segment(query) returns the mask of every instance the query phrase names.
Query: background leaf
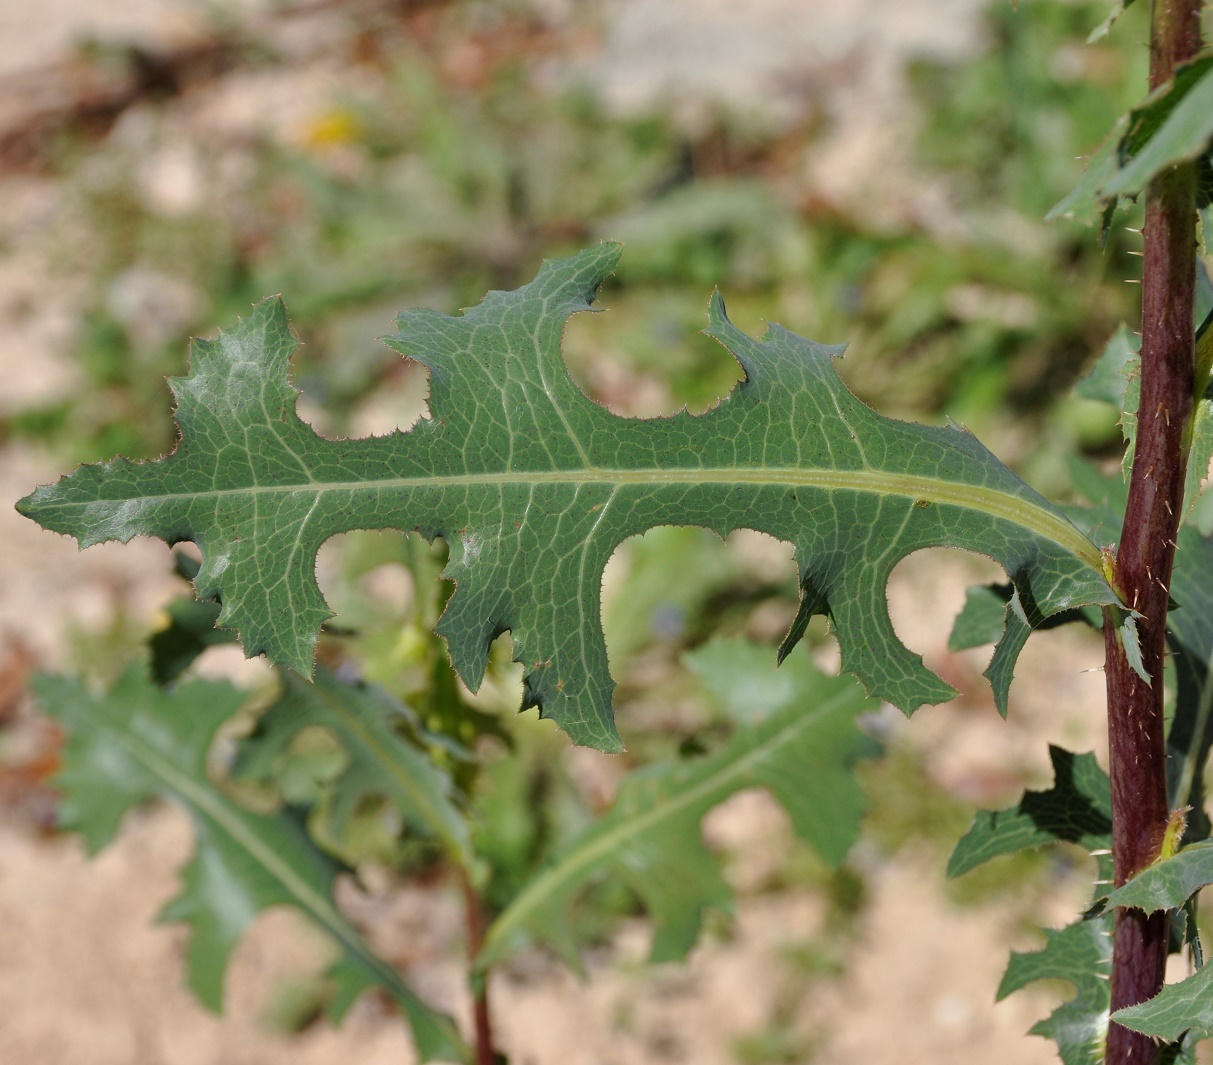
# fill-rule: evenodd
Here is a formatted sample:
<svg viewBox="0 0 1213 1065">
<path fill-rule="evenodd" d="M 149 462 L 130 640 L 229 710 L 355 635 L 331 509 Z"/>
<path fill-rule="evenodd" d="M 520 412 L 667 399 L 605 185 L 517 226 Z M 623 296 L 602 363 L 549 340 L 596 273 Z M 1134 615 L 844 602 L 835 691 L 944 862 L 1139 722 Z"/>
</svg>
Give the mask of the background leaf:
<svg viewBox="0 0 1213 1065">
<path fill-rule="evenodd" d="M 1017 806 L 1001 811 L 979 811 L 973 825 L 957 845 L 950 858 L 947 870 L 949 877 L 959 876 L 994 857 L 1049 843 L 1062 841 L 1080 844 L 1088 850 L 1104 850 L 1111 847 L 1111 790 L 1108 778 L 1091 753 L 1076 755 L 1050 744 L 1049 751 L 1055 777 L 1054 785 L 1049 791 L 1026 791 Z"/>
<path fill-rule="evenodd" d="M 468 869 L 472 859 L 467 821 L 456 804 L 450 779 L 397 730 L 403 724 L 419 729 L 407 708 L 373 685 L 344 683 L 327 670 L 318 667 L 313 684 L 287 671 L 282 672 L 283 695 L 261 716 L 255 733 L 241 741 L 235 774 L 261 779 L 273 778 L 274 764 L 285 756 L 293 741 L 307 728 L 327 729 L 346 754 L 346 762 L 328 783 L 329 801 L 320 807 L 339 838 L 360 804 L 369 798 L 384 797 L 399 811 L 406 826 L 438 841 L 451 859 Z"/>
<path fill-rule="evenodd" d="M 336 940 L 346 957 L 337 971 L 339 998 L 346 1005 L 363 987 L 382 986 L 406 1013 L 422 1060 L 465 1061 L 468 1053 L 450 1018 L 427 1007 L 403 982 L 391 966 L 373 954 L 332 902 L 332 881 L 339 867 L 312 844 L 296 818 L 285 812 L 270 816 L 249 812 L 219 790 L 207 777 L 207 758 L 216 730 L 234 714 L 245 696 L 225 682 L 193 681 L 168 694 L 151 684 L 138 667 L 131 667 L 109 693 L 94 694 L 75 679 L 39 676 L 33 685 L 41 708 L 66 726 L 69 733 L 63 768 L 54 781 L 63 790 L 62 826 L 81 833 L 91 854 L 111 842 L 124 815 L 136 805 L 156 797 L 168 798 L 187 810 L 195 830 L 195 851 L 183 874 L 183 891 L 162 911 L 163 920 L 187 922 L 192 929 L 187 954 L 190 985 L 210 1009 L 221 1009 L 224 977 L 230 952 L 258 912 L 271 906 L 288 905 L 301 910 Z"/>
<path fill-rule="evenodd" d="M 591 878 L 606 873 L 623 878 L 644 900 L 654 921 L 653 961 L 681 959 L 697 940 L 702 911 L 707 907 L 728 908 L 731 894 L 700 835 L 699 821 L 709 810 L 743 788 L 766 787 L 789 813 L 795 832 L 832 865 L 839 864 L 854 841 L 866 801 L 850 767 L 858 759 L 876 755 L 880 748 L 854 726 L 857 715 L 873 706 L 850 677 L 826 677 L 800 656 L 783 665 L 792 681 L 782 698 L 774 698 L 762 675 L 775 672 L 771 663 L 755 668 L 751 657 L 748 672 L 760 689 L 757 699 L 769 712 L 754 712 L 755 723 L 740 729 L 718 753 L 695 760 L 659 763 L 625 777 L 612 809 L 533 878 L 489 928 L 477 966 L 488 967 L 533 940 L 549 943 L 575 964 L 576 954 L 564 912 L 575 893 Z M 737 645 L 716 644 L 704 650 L 704 657 L 737 652 Z M 735 699 L 740 686 L 734 683 L 725 699 Z"/>
</svg>

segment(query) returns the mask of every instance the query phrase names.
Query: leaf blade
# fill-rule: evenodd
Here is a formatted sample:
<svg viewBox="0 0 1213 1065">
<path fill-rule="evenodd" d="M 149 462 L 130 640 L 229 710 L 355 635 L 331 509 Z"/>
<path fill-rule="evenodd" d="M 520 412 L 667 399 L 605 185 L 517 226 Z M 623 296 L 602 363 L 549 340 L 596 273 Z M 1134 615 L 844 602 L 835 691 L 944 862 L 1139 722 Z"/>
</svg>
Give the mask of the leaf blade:
<svg viewBox="0 0 1213 1065">
<path fill-rule="evenodd" d="M 1075 997 L 1064 1003 L 1047 1018 L 1033 1026 L 1030 1033 L 1055 1040 L 1063 1065 L 1102 1065 L 1109 1012 L 1112 948 L 1110 915 L 1081 919 L 1060 930 L 1045 929 L 1046 943 L 1042 951 L 1013 953 L 995 998 L 999 1001 L 1032 982 L 1043 979 L 1064 979 L 1075 987 Z"/>
<path fill-rule="evenodd" d="M 1213 1036 L 1213 966 L 1206 965 L 1185 980 L 1164 987 L 1158 995 L 1148 1001 L 1116 1011 L 1111 1017 L 1118 1023 L 1133 1030 L 1169 1042 L 1174 1042 L 1190 1031 L 1197 1040 Z"/>
<path fill-rule="evenodd" d="M 1181 907 L 1193 894 L 1213 882 L 1213 841 L 1205 840 L 1184 848 L 1171 857 L 1156 862 L 1139 873 L 1109 895 L 1107 901 L 1109 907 L 1131 907 L 1150 912 Z"/>
<path fill-rule="evenodd" d="M 69 727 L 64 766 L 55 783 L 64 790 L 63 825 L 82 834 L 93 852 L 110 843 L 123 816 L 136 804 L 159 795 L 185 808 L 195 828 L 195 853 L 184 870 L 182 891 L 164 908 L 162 920 L 189 922 L 192 932 L 187 952 L 190 985 L 210 1009 L 221 1009 L 223 979 L 230 952 L 256 914 L 273 905 L 290 905 L 302 911 L 333 937 L 368 982 L 384 987 L 407 1015 L 422 1059 L 464 1061 L 468 1052 L 450 1019 L 425 1005 L 387 964 L 373 954 L 332 902 L 331 884 L 338 867 L 312 845 L 296 821 L 285 813 L 271 816 L 249 812 L 209 783 L 206 774 L 208 752 L 216 729 L 230 718 L 245 697 L 238 690 L 219 682 L 192 681 L 167 694 L 155 687 L 133 666 L 109 693 L 96 694 L 69 678 L 41 676 L 34 683 L 41 708 Z"/>
<path fill-rule="evenodd" d="M 534 878 L 489 928 L 477 965 L 481 969 L 496 963 L 531 939 L 546 941 L 569 954 L 571 940 L 560 914 L 578 888 L 596 873 L 607 871 L 628 880 L 647 902 L 656 922 L 654 960 L 681 957 L 693 945 L 704 907 L 727 907 L 731 896 L 699 834 L 698 822 L 710 808 L 742 788 L 767 787 L 788 811 L 796 831 L 830 863 L 838 864 L 855 838 L 866 801 L 848 768 L 856 759 L 877 753 L 876 745 L 854 727 L 855 716 L 873 705 L 849 678 L 823 676 L 804 658 L 781 668 L 795 671 L 795 682 L 783 704 L 753 724 L 740 729 L 721 752 L 696 762 L 658 765 L 625 778 L 614 807 Z"/>
<path fill-rule="evenodd" d="M 338 831 L 353 812 L 353 808 L 367 795 L 388 797 L 408 824 L 427 833 L 439 842 L 448 856 L 467 869 L 473 861 L 467 821 L 455 804 L 451 781 L 423 754 L 391 728 L 392 718 L 405 715 L 405 708 L 373 685 L 344 683 L 324 668 L 318 668 L 312 684 L 292 673 L 282 673 L 283 695 L 260 717 L 257 732 L 242 741 L 235 768 L 237 775 L 271 764 L 284 753 L 301 730 L 317 726 L 333 733 L 350 759 L 331 786 L 337 797 L 332 816 Z"/>
<path fill-rule="evenodd" d="M 774 325 L 757 341 L 731 326 L 718 293 L 710 302 L 708 330 L 743 366 L 747 378 L 711 412 L 647 420 L 618 418 L 582 395 L 565 370 L 559 342 L 568 315 L 586 309 L 619 252 L 605 244 L 568 259 L 547 261 L 534 281 L 513 293 L 494 292 L 460 317 L 409 311 L 388 343 L 431 371 L 431 417 L 407 432 L 369 440 L 325 441 L 297 418 L 287 372 L 293 342 L 281 303 L 271 300 L 215 342 L 197 342 L 190 376 L 174 382 L 183 439 L 175 453 L 155 463 L 91 466 L 21 501 L 22 512 L 87 544 L 145 534 L 198 542 L 204 558 L 195 582 L 199 596 L 221 600 L 220 624 L 239 629 L 248 654 L 260 653 L 309 676 L 318 626 L 328 615 L 311 564 L 324 539 L 352 528 L 401 528 L 446 538 L 452 550 L 444 575 L 458 585 L 438 626 L 460 675 L 474 689 L 483 677 L 490 641 L 508 629 L 524 667 L 524 706 L 538 705 L 579 743 L 619 750 L 611 709 L 612 688 L 600 618 L 601 573 L 617 544 L 657 524 L 699 525 L 723 534 L 752 527 L 795 544 L 805 609 L 830 614 L 847 669 L 860 676 L 870 691 L 907 711 L 952 697 L 953 691 L 898 640 L 888 616 L 884 585 L 898 559 L 925 546 L 947 546 L 985 553 L 1003 565 L 1031 609 L 1045 616 L 1082 603 L 1113 603 L 1095 546 L 963 429 L 896 423 L 863 406 L 844 386 L 831 365 L 841 349 L 815 344 Z"/>
<path fill-rule="evenodd" d="M 1091 850 L 1104 850 L 1111 846 L 1111 784 L 1091 753 L 1077 755 L 1051 745 L 1049 751 L 1055 777 L 1054 786 L 1047 791 L 1027 791 L 1017 806 L 1001 811 L 979 811 L 971 828 L 958 843 L 949 860 L 947 871 L 949 877 L 959 876 L 995 857 L 1053 842 L 1063 841 L 1077 843 Z"/>
</svg>

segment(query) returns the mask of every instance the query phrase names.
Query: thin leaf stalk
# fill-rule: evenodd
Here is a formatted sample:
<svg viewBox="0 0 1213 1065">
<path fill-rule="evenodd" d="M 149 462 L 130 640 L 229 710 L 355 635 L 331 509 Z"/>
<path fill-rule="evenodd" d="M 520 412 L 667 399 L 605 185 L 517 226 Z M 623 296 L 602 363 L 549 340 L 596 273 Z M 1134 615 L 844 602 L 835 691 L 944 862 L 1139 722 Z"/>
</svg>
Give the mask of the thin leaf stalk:
<svg viewBox="0 0 1213 1065">
<path fill-rule="evenodd" d="M 1120 639 L 1114 610 L 1105 610 L 1110 774 L 1112 789 L 1114 881 L 1118 887 L 1157 858 L 1169 816 L 1166 771 L 1163 677 L 1167 610 L 1176 536 L 1182 511 L 1189 423 L 1194 403 L 1195 356 L 1193 332 L 1195 260 L 1195 167 L 1184 163 L 1161 174 L 1147 189 L 1144 224 L 1141 377 L 1136 447 L 1125 518 L 1114 569 L 1114 582 L 1125 603 L 1140 615 L 1137 625 L 1147 683 L 1130 665 Z M 1151 998 L 1162 988 L 1168 945 L 1167 914 L 1120 908 L 1116 915 L 1110 1003 L 1113 1011 Z M 1200 52 L 1200 0 L 1155 0 L 1152 17 L 1150 87 L 1156 88 L 1171 79 L 1175 66 Z M 1153 1039 L 1113 1023 L 1109 1025 L 1106 1065 L 1151 1065 L 1159 1060 L 1159 1048 Z"/>
</svg>

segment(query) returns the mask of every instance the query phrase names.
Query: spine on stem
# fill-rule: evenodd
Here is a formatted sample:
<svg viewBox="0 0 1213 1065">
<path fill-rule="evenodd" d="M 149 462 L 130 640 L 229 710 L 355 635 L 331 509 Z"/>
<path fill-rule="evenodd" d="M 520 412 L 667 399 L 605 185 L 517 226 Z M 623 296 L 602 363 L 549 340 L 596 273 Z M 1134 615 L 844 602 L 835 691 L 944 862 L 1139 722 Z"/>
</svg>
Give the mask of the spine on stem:
<svg viewBox="0 0 1213 1065">
<path fill-rule="evenodd" d="M 1131 667 L 1120 643 L 1114 609 L 1104 611 L 1115 881 L 1118 886 L 1156 859 L 1170 815 L 1167 796 L 1163 694 L 1163 668 L 1169 588 L 1186 471 L 1187 426 L 1192 413 L 1195 370 L 1193 331 L 1196 173 L 1194 164 L 1180 164 L 1160 174 L 1147 189 L 1143 243 L 1141 381 L 1136 446 L 1125 518 L 1114 567 L 1114 584 L 1128 606 L 1140 614 L 1137 625 L 1147 683 Z M 1122 909 L 1116 914 L 1111 992 L 1112 1011 L 1152 998 L 1162 988 L 1168 945 L 1167 913 Z M 1152 17 L 1150 89 L 1170 81 L 1176 66 L 1200 52 L 1200 0 L 1155 0 Z M 1113 1023 L 1108 1030 L 1106 1065 L 1150 1065 L 1159 1059 L 1155 1040 Z"/>
</svg>

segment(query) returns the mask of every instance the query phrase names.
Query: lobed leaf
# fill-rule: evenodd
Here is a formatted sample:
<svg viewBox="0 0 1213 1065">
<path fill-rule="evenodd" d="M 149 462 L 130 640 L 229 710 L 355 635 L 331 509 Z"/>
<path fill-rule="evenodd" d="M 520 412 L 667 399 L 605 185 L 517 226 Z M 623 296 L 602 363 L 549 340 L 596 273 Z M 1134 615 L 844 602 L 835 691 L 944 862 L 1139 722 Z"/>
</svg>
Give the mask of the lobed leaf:
<svg viewBox="0 0 1213 1065">
<path fill-rule="evenodd" d="M 1069 217 L 1086 225 L 1101 217 L 1101 242 L 1109 226 L 1107 199 L 1102 192 L 1104 185 L 1117 173 L 1119 144 L 1128 126 L 1128 116 L 1121 116 L 1097 149 L 1092 153 L 1076 186 L 1046 214 L 1045 220 L 1050 222 Z"/>
<path fill-rule="evenodd" d="M 1111 846 L 1111 790 L 1108 778 L 1091 753 L 1076 755 L 1050 744 L 1049 752 L 1055 775 L 1054 785 L 1049 791 L 1026 791 L 1017 806 L 1001 811 L 980 811 L 970 829 L 957 845 L 950 857 L 947 872 L 949 877 L 960 876 L 994 857 L 1049 843 L 1062 841 L 1080 844 L 1088 850 L 1105 850 Z"/>
<path fill-rule="evenodd" d="M 1160 860 L 1143 870 L 1107 897 L 1108 907 L 1133 907 L 1149 912 L 1179 908 L 1193 895 L 1202 888 L 1213 883 L 1213 840 L 1204 840 L 1184 848 L 1171 857 Z"/>
<path fill-rule="evenodd" d="M 183 891 L 162 911 L 162 920 L 187 922 L 192 929 L 186 956 L 190 985 L 205 1005 L 216 1011 L 222 1006 L 224 976 L 231 951 L 259 911 L 287 904 L 302 911 L 333 937 L 342 949 L 343 959 L 333 974 L 338 983 L 338 1014 L 363 988 L 382 986 L 407 1014 L 421 1060 L 467 1061 L 468 1052 L 450 1018 L 431 1009 L 410 990 L 391 966 L 375 955 L 332 902 L 332 881 L 339 867 L 312 844 L 298 821 L 288 813 L 267 816 L 246 810 L 212 784 L 207 777 L 207 758 L 216 730 L 234 714 L 245 696 L 226 682 L 193 681 L 168 694 L 150 683 L 139 667 L 131 667 L 108 693 L 91 693 L 79 680 L 50 676 L 37 677 L 33 688 L 43 710 L 64 724 L 68 731 L 63 767 L 55 781 L 64 794 L 59 815 L 63 826 L 81 834 L 91 854 L 110 844 L 125 813 L 150 798 L 165 797 L 183 807 L 192 819 L 196 851 L 183 872 Z"/>
<path fill-rule="evenodd" d="M 709 810 L 743 788 L 766 787 L 787 810 L 796 833 L 832 865 L 840 863 L 857 836 L 866 799 L 850 768 L 857 759 L 877 755 L 879 746 L 855 727 L 856 716 L 875 706 L 849 677 L 825 677 L 804 657 L 784 663 L 792 682 L 782 698 L 764 689 L 756 698 L 767 705 L 717 753 L 699 760 L 660 763 L 625 777 L 611 810 L 539 872 L 489 928 L 477 965 L 483 970 L 534 940 L 549 943 L 575 964 L 576 952 L 565 914 L 569 902 L 591 877 L 607 873 L 623 878 L 644 900 L 655 924 L 652 957 L 655 962 L 681 958 L 695 944 L 704 908 L 729 908 L 731 896 L 712 855 L 703 843 L 698 823 Z M 756 671 L 751 657 L 750 670 L 762 676 L 774 672 L 772 665 Z M 715 643 L 708 654 L 734 646 Z"/>
<path fill-rule="evenodd" d="M 759 529 L 796 546 L 802 607 L 780 653 L 786 654 L 816 612 L 830 615 L 846 669 L 859 675 L 871 694 L 911 711 L 955 693 L 895 636 L 884 589 L 898 560 L 925 547 L 948 546 L 986 554 L 1004 566 L 1028 612 L 1046 616 L 1079 604 L 1116 602 L 1102 575 L 1099 552 L 1059 511 L 1024 484 L 964 429 L 903 423 L 877 415 L 846 390 L 831 364 L 842 349 L 817 345 L 773 324 L 760 342 L 733 327 L 718 294 L 710 300 L 708 332 L 736 356 L 747 377 L 708 413 L 643 420 L 617 417 L 584 396 L 566 372 L 559 344 L 567 316 L 586 309 L 620 249 L 604 244 L 566 259 L 545 262 L 536 280 L 513 293 L 494 292 L 460 316 L 408 311 L 387 343 L 429 368 L 431 416 L 406 433 L 362 440 L 324 440 L 298 419 L 287 367 L 294 345 L 281 302 L 266 301 L 232 331 L 195 344 L 190 376 L 172 381 L 182 439 L 174 453 L 156 462 L 92 465 L 20 501 L 22 513 L 89 544 L 144 534 L 198 543 L 204 560 L 194 582 L 199 596 L 222 602 L 219 624 L 239 629 L 246 649 L 310 676 L 318 627 L 330 613 L 314 580 L 315 555 L 321 543 L 342 530 L 391 527 L 447 538 L 451 558 L 443 574 L 458 585 L 438 626 L 456 669 L 473 690 L 483 678 L 491 640 L 508 629 L 524 671 L 524 706 L 538 705 L 579 743 L 619 750 L 599 604 L 603 568 L 619 542 L 659 524 L 701 525 L 723 535 L 739 527 Z"/>
<path fill-rule="evenodd" d="M 1120 117 L 1098 149 L 1093 153 L 1079 182 L 1046 216 L 1047 221 L 1068 217 L 1087 223 L 1101 217 L 1101 242 L 1107 232 L 1115 206 L 1121 197 L 1138 195 L 1152 179 L 1172 165 L 1195 160 L 1197 164 L 1197 207 L 1207 207 L 1213 198 L 1213 55 L 1207 54 L 1177 67 L 1173 79 L 1153 92 L 1141 106 Z"/>
<path fill-rule="evenodd" d="M 1106 198 L 1139 193 L 1159 173 L 1177 163 L 1201 159 L 1203 167 L 1208 168 L 1207 154 L 1213 137 L 1213 55 L 1206 55 L 1177 67 L 1172 80 L 1151 94 L 1142 106 L 1130 112 L 1129 127 L 1120 142 L 1118 152 L 1118 170 L 1101 186 L 1101 195 Z"/>
<path fill-rule="evenodd" d="M 455 802 L 450 779 L 392 726 L 408 717 L 409 711 L 381 689 L 372 685 L 343 683 L 327 670 L 318 668 L 312 685 L 293 673 L 282 671 L 283 695 L 260 717 L 256 732 L 242 741 L 235 769 L 238 776 L 269 777 L 276 761 L 283 757 L 297 736 L 305 729 L 319 727 L 333 734 L 347 757 L 341 772 L 328 784 L 332 795 L 324 810 L 338 835 L 366 798 L 379 796 L 391 801 L 409 827 L 439 842 L 449 857 L 466 868 L 471 866 L 472 856 L 467 821 Z"/>
<path fill-rule="evenodd" d="M 1030 983 L 1041 979 L 1061 979 L 1073 984 L 1076 992 L 1074 997 L 1030 1029 L 1030 1033 L 1055 1040 L 1063 1065 L 1102 1065 L 1110 1004 L 1110 979 L 1112 954 L 1111 917 L 1106 915 L 1081 919 L 1061 930 L 1045 930 L 1046 944 L 1041 951 L 1013 954 L 996 996 L 999 1001 Z"/>
<path fill-rule="evenodd" d="M 1116 1011 L 1112 1016 L 1116 1022 L 1135 1031 L 1169 1042 L 1177 1041 L 1188 1032 L 1192 1041 L 1213 1036 L 1213 966 L 1206 965 L 1185 980 L 1165 986 L 1157 996 L 1143 1003 Z"/>
</svg>

